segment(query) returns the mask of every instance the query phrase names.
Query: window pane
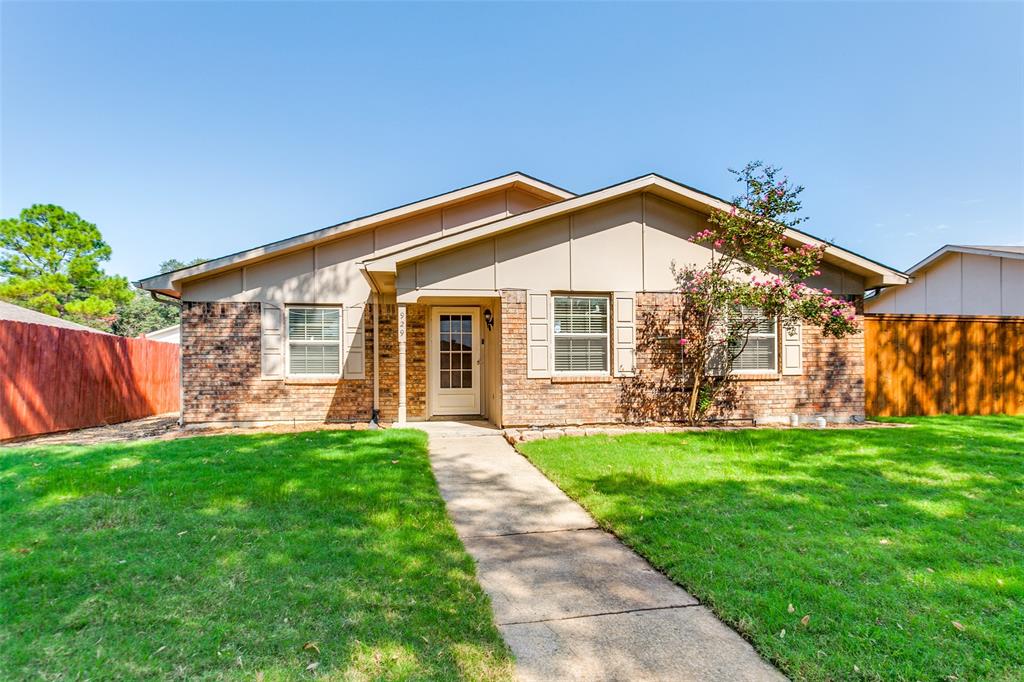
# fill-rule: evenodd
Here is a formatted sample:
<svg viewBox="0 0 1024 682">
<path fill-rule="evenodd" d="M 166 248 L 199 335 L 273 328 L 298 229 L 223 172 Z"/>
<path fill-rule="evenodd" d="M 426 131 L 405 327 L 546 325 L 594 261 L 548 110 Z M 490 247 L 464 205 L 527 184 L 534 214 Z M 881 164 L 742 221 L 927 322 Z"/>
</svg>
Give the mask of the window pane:
<svg viewBox="0 0 1024 682">
<path fill-rule="evenodd" d="M 440 373 L 440 388 L 450 388 L 450 372 L 446 370 L 442 370 Z"/>
<path fill-rule="evenodd" d="M 733 362 L 733 370 L 753 370 L 776 371 L 776 342 L 775 335 L 776 325 L 774 319 L 767 317 L 761 310 L 746 306 L 741 306 L 734 311 L 735 329 L 742 333 L 749 330 L 745 345 L 742 339 L 729 343 L 730 352 L 735 353 L 740 347 L 744 348 Z"/>
<path fill-rule="evenodd" d="M 336 344 L 304 344 L 290 343 L 289 348 L 289 374 L 338 374 L 340 370 L 340 346 Z"/>
<path fill-rule="evenodd" d="M 562 336 L 555 336 L 555 356 L 554 367 L 556 371 L 571 372 L 602 372 L 608 370 L 608 350 L 606 338 L 585 338 Z"/>
<path fill-rule="evenodd" d="M 774 324 L 773 320 L 769 318 L 759 309 L 747 306 L 737 306 L 733 312 L 733 318 L 736 322 L 736 326 L 742 326 L 749 329 L 752 334 L 774 334 Z"/>
<path fill-rule="evenodd" d="M 464 370 L 461 372 L 462 376 L 462 388 L 472 388 L 472 370 Z"/>
<path fill-rule="evenodd" d="M 733 369 L 742 370 L 760 370 L 773 371 L 775 367 L 775 347 L 774 338 L 768 337 L 749 337 L 745 347 L 734 361 Z"/>
<path fill-rule="evenodd" d="M 450 388 L 461 388 L 461 371 L 450 371 L 451 381 Z"/>
<path fill-rule="evenodd" d="M 593 333 L 606 334 L 608 329 L 608 299 L 604 297 L 555 297 L 554 306 L 555 333 L 571 334 L 576 333 L 582 334 Z"/>
<path fill-rule="evenodd" d="M 322 341 L 339 341 L 340 323 L 340 310 L 336 308 L 288 308 L 288 339 L 293 340 Z"/>
<path fill-rule="evenodd" d="M 442 352 L 440 355 L 440 370 L 446 370 L 450 368 L 450 354 Z"/>
</svg>

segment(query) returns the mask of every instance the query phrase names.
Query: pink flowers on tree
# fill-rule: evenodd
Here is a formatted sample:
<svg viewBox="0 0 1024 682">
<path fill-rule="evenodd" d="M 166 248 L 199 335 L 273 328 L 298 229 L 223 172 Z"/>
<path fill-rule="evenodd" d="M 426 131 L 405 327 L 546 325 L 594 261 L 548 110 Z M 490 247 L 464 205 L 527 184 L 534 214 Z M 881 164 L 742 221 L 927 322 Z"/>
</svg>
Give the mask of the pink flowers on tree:
<svg viewBox="0 0 1024 682">
<path fill-rule="evenodd" d="M 735 378 L 731 373 L 732 364 L 745 347 L 750 332 L 764 326 L 766 318 L 781 324 L 796 322 L 817 325 L 826 336 L 841 337 L 857 332 L 855 307 L 849 302 L 834 296 L 829 288 L 815 289 L 804 282 L 821 275 L 820 264 L 828 245 L 795 242 L 789 230 L 807 219 L 799 215 L 801 186 L 793 186 L 787 178 L 778 179 L 779 169 L 755 162 L 734 173 L 745 189 L 728 210 L 714 210 L 708 220 L 710 226 L 690 237 L 690 241 L 708 246 L 713 251 L 710 261 L 704 266 L 689 265 L 675 269 L 678 291 L 684 295 L 680 313 L 682 333 L 678 342 L 684 355 L 683 371 L 688 400 L 687 415 L 695 422 L 705 418 L 720 390 Z"/>
</svg>

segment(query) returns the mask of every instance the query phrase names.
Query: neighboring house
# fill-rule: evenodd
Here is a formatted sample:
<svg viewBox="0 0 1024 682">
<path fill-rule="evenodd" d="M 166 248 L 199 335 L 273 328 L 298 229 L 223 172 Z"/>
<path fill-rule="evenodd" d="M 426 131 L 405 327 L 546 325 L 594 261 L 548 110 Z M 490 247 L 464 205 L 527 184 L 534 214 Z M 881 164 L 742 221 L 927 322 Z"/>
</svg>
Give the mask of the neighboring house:
<svg viewBox="0 0 1024 682">
<path fill-rule="evenodd" d="M 973 316 L 1024 316 L 1024 246 L 991 246 L 945 245 L 906 271 L 913 279 L 909 285 L 883 291 L 865 301 L 866 313 L 883 313 Z"/>
<path fill-rule="evenodd" d="M 44 325 L 81 331 L 86 331 L 99 334 L 107 334 L 97 329 L 22 307 L 0 300 L 0 320 L 4 320 Z"/>
<path fill-rule="evenodd" d="M 145 338 L 155 341 L 167 342 L 168 343 L 180 344 L 180 324 L 176 324 L 162 329 L 152 331 L 144 334 Z"/>
<path fill-rule="evenodd" d="M 711 251 L 687 239 L 704 228 L 711 208 L 729 209 L 725 201 L 656 175 L 647 175 L 580 196 L 517 172 L 448 193 L 140 281 L 140 287 L 182 300 L 183 422 L 367 421 L 375 411 L 385 423 L 453 415 L 482 416 L 501 426 L 676 420 L 682 415 L 673 263 L 706 262 Z M 723 418 L 781 420 L 793 413 L 845 421 L 864 415 L 864 358 L 862 338 L 826 339 L 814 328 L 783 329 L 769 321 L 738 363 L 738 390 L 716 415 Z M 789 241 L 826 246 L 822 274 L 809 283 L 859 301 L 866 289 L 906 284 L 907 275 L 804 233 L 790 229 Z"/>
</svg>

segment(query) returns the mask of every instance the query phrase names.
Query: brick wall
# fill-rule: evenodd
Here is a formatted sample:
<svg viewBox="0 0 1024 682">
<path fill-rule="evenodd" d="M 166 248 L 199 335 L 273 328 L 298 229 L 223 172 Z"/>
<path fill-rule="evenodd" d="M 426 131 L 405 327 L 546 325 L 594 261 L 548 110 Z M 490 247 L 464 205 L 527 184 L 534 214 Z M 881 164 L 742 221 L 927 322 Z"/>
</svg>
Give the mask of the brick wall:
<svg viewBox="0 0 1024 682">
<path fill-rule="evenodd" d="M 592 423 L 670 421 L 681 421 L 685 413 L 685 395 L 679 379 L 679 328 L 675 313 L 678 297 L 673 294 L 637 293 L 637 376 L 628 378 L 527 378 L 526 357 L 526 300 L 524 291 L 510 290 L 502 292 L 503 422 L 506 426 Z M 803 375 L 746 377 L 732 385 L 732 391 L 722 395 L 722 404 L 712 415 L 716 417 L 742 419 L 785 417 L 794 412 L 806 418 L 821 415 L 841 422 L 864 414 L 864 361 L 863 338 L 860 334 L 841 340 L 823 338 L 818 329 L 806 325 L 803 329 Z"/>
<path fill-rule="evenodd" d="M 261 380 L 260 342 L 260 303 L 217 303 L 183 302 L 182 309 L 183 415 L 184 423 L 278 421 L 367 421 L 371 414 L 373 390 L 373 367 L 372 352 L 374 335 L 372 306 L 368 304 L 365 311 L 366 378 L 360 381 L 347 379 L 312 384 L 307 380 Z M 380 405 L 382 422 L 390 422 L 396 416 L 398 395 L 397 307 L 393 304 L 380 306 Z M 425 377 L 424 310 L 419 306 L 410 306 L 409 317 L 407 368 L 409 411 L 410 416 L 422 416 L 425 411 Z"/>
</svg>

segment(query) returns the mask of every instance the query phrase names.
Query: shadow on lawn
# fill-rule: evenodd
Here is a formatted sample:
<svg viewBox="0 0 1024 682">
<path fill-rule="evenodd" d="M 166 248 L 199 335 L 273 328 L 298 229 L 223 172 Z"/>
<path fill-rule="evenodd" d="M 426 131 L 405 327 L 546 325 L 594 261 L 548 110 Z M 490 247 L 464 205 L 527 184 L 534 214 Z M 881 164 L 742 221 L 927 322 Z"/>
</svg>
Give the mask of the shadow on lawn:
<svg viewBox="0 0 1024 682">
<path fill-rule="evenodd" d="M 505 665 L 509 660 L 473 574 L 473 568 L 448 521 L 426 459 L 425 437 L 417 432 L 396 430 L 379 433 L 333 431 L 282 435 L 230 436 L 90 448 L 26 449 L 5 452 L 0 460 L 4 547 L 0 558 L 8 640 L 0 670 L 15 676 L 29 673 L 138 677 L 251 676 L 262 669 L 270 678 L 299 676 L 311 662 L 320 670 L 374 677 L 480 677 Z"/>
<path fill-rule="evenodd" d="M 757 643 L 759 649 L 797 677 L 834 678 L 853 668 L 831 668 L 828 659 L 859 661 L 862 670 L 885 670 L 881 678 L 921 679 L 954 673 L 967 680 L 1024 670 L 1019 634 L 1024 624 L 1024 424 L 1020 418 L 987 418 L 983 430 L 960 419 L 921 421 L 912 429 L 805 431 L 752 430 L 657 436 L 621 436 L 592 468 L 548 469 L 614 531 Z M 615 463 L 617 454 L 630 452 L 644 452 L 625 466 Z M 812 627 L 804 628 L 796 622 L 805 613 L 813 613 Z M 564 456 L 586 458 L 587 447 Z M 552 463 L 561 455 L 546 443 Z M 965 624 L 964 632 L 950 626 L 953 620 Z"/>
</svg>

